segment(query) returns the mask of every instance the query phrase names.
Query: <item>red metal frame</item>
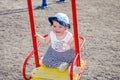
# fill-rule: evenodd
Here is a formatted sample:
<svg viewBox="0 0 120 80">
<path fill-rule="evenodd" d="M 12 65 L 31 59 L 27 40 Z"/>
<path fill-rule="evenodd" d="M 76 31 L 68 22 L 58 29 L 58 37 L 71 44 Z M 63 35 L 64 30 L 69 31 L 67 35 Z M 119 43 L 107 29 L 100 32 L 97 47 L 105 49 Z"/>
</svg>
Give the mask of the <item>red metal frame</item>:
<svg viewBox="0 0 120 80">
<path fill-rule="evenodd" d="M 31 0 L 26 1 L 28 2 L 28 8 L 29 12 L 28 10 L 29 14 L 30 21 L 31 29 L 32 39 L 33 43 L 34 53 L 35 59 L 36 67 L 39 67 L 40 66 L 38 54 L 38 51 L 36 37 L 36 33 L 35 28 L 33 15 L 32 4 Z"/>
<path fill-rule="evenodd" d="M 77 59 L 80 53 L 78 55 L 77 53 L 73 61 L 72 62 L 70 70 L 70 80 L 73 80 L 73 68 L 75 64 L 77 61 Z M 79 46 L 79 50 L 80 52 L 82 48 L 85 43 L 85 38 L 81 36 L 79 36 L 79 40 L 82 40 L 82 42 Z M 84 59 L 83 62 L 84 60 L 84 65 L 82 70 L 78 75 L 77 80 L 79 80 L 81 77 L 83 72 L 86 65 L 86 61 Z"/>
<path fill-rule="evenodd" d="M 73 21 L 74 35 L 75 44 L 76 54 L 78 54 L 77 62 L 77 66 L 81 66 L 81 65 L 80 61 L 81 63 L 80 59 L 81 61 L 80 56 L 79 52 L 80 54 L 79 47 L 79 42 L 78 35 L 78 31 L 77 18 L 76 5 L 76 0 L 71 0 L 72 7 L 72 11 Z"/>
<path fill-rule="evenodd" d="M 27 78 L 26 73 L 26 68 L 28 60 L 29 60 L 34 53 L 34 49 L 27 57 L 24 62 L 22 70 L 22 75 L 23 73 L 24 80 L 30 80 L 31 78 L 29 75 Z"/>
</svg>

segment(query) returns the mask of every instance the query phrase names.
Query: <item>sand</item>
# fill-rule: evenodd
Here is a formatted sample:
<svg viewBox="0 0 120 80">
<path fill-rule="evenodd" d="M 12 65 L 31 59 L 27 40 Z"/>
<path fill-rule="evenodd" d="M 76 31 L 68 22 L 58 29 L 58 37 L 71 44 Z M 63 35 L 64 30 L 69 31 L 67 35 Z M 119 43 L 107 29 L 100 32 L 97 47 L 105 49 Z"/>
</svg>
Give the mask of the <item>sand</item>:
<svg viewBox="0 0 120 80">
<path fill-rule="evenodd" d="M 83 74 L 81 78 L 81 80 L 120 80 L 120 0 L 77 0 L 77 12 L 79 35 L 84 36 L 86 40 L 86 42 L 81 52 L 82 58 L 83 58 L 87 61 L 87 65 Z M 29 21 L 29 17 L 27 9 L 27 0 L 0 0 L 0 63 L 0 80 L 23 80 L 22 71 L 23 63 L 28 54 L 33 50 L 33 46 L 32 43 L 30 26 Z M 35 22 L 36 30 L 39 34 L 43 35 L 47 33 L 51 30 L 49 26 L 51 26 L 50 25 L 47 20 L 48 16 L 53 16 L 55 13 L 60 12 L 66 13 L 69 17 L 70 18 L 70 22 L 72 25 L 72 20 L 71 5 L 70 0 L 68 2 L 61 4 L 57 4 L 56 5 L 55 0 L 48 0 L 49 7 L 47 9 L 43 10 L 34 10 L 34 18 Z M 29 75 L 33 68 L 35 68 L 34 57 L 31 58 L 27 66 L 27 74 Z M 39 57 L 43 56 L 48 46 L 46 45 L 41 45 L 39 48 Z M 41 4 L 41 0 L 32 0 L 33 4 L 33 8 Z M 69 30 L 73 33 L 73 28 Z"/>
</svg>

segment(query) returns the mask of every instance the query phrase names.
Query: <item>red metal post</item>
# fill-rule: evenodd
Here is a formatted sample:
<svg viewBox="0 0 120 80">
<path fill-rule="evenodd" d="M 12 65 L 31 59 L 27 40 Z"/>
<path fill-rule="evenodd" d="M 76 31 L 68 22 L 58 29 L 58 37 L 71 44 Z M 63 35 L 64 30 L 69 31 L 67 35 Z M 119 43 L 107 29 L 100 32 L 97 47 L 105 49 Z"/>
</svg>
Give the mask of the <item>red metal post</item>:
<svg viewBox="0 0 120 80">
<path fill-rule="evenodd" d="M 34 51 L 34 55 L 35 59 L 36 67 L 39 67 L 40 66 L 38 54 L 38 51 L 36 38 L 36 34 L 35 31 L 36 33 L 35 28 L 33 15 L 32 4 L 31 0 L 27 0 L 28 4 L 28 9 L 30 21 L 31 29 L 32 38 Z"/>
<path fill-rule="evenodd" d="M 79 40 L 78 36 L 79 38 L 78 33 L 78 29 L 77 22 L 77 18 L 76 5 L 76 0 L 71 0 L 72 8 L 73 24 L 74 34 L 75 45 L 76 53 L 77 54 L 78 54 L 77 62 L 77 66 L 81 66 L 80 56 L 79 45 Z"/>
</svg>

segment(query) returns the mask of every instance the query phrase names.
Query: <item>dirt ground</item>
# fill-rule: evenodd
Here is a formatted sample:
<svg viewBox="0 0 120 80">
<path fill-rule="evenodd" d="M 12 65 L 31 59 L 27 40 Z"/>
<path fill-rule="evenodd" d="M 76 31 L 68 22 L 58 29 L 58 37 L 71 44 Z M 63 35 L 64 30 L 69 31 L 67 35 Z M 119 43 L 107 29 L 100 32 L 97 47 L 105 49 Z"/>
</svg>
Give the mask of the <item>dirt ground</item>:
<svg viewBox="0 0 120 80">
<path fill-rule="evenodd" d="M 120 80 L 120 0 L 77 0 L 77 14 L 79 30 L 79 34 L 85 37 L 86 38 L 86 42 L 83 49 L 81 54 L 82 58 L 86 59 L 87 63 L 87 65 L 83 74 L 81 78 L 81 80 Z M 22 69 L 23 63 L 28 54 L 32 51 L 33 47 L 32 46 L 31 33 L 29 21 L 29 17 L 27 9 L 27 0 L 0 0 L 0 80 L 23 80 L 22 71 Z M 68 2 L 60 4 L 55 3 L 56 0 L 48 0 L 49 7 L 47 9 L 43 10 L 34 10 L 34 18 L 35 22 L 36 30 L 39 34 L 43 35 L 49 32 L 50 30 L 49 24 L 47 20 L 48 17 L 53 15 L 58 12 L 62 12 L 67 14 L 69 17 L 72 25 L 72 21 L 71 6 L 70 0 Z M 27 74 L 29 75 L 30 71 L 35 67 L 34 62 L 34 58 L 32 57 L 27 67 Z M 42 44 L 39 48 L 39 52 L 40 56 L 43 56 L 46 50 L 47 46 L 48 45 L 44 46 Z M 41 4 L 41 0 L 32 0 L 33 4 L 33 8 Z M 69 31 L 73 32 L 73 28 Z"/>
</svg>

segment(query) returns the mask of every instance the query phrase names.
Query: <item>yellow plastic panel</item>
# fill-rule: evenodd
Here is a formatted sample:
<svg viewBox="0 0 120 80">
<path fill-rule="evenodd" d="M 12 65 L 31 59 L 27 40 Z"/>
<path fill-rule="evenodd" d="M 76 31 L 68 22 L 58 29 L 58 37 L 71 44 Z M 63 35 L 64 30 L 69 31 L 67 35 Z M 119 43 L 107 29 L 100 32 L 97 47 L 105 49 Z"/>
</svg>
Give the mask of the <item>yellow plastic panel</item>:
<svg viewBox="0 0 120 80">
<path fill-rule="evenodd" d="M 45 78 L 45 79 L 53 79 L 53 80 L 69 80 L 69 73 L 67 69 L 66 71 L 63 72 L 61 72 L 56 68 L 53 69 L 53 68 L 49 68 L 43 65 L 41 65 L 41 67 L 38 68 L 36 68 L 31 72 L 31 76 L 32 78 Z M 37 80 L 37 79 L 33 79 L 33 80 Z M 39 79 L 38 80 L 39 80 Z"/>
<path fill-rule="evenodd" d="M 45 80 L 47 79 L 37 78 L 32 78 L 32 80 Z"/>
<path fill-rule="evenodd" d="M 63 72 L 60 72 L 59 69 L 55 68 L 49 68 L 43 65 L 41 65 L 41 66 L 32 70 L 31 74 L 32 80 L 50 80 L 48 79 L 57 80 L 70 80 L 69 72 L 68 69 Z M 81 68 L 84 69 L 85 65 L 85 63 L 82 59 L 81 61 Z M 74 80 L 77 80 L 77 75 L 74 75 Z M 75 76 L 76 76 L 76 77 L 75 78 Z"/>
</svg>

